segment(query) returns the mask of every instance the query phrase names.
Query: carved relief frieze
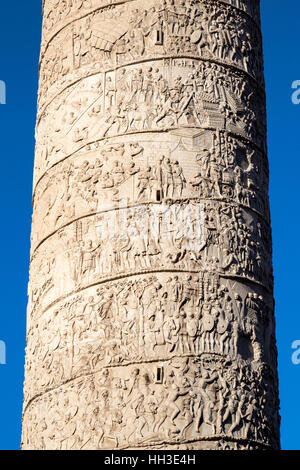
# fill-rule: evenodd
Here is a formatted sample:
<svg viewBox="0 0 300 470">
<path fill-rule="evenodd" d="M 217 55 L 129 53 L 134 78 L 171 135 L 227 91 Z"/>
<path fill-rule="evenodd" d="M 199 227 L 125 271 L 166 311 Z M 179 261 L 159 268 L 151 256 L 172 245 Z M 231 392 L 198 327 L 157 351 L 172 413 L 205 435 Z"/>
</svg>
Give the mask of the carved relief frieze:
<svg viewBox="0 0 300 470">
<path fill-rule="evenodd" d="M 62 82 L 62 86 L 67 86 L 74 81 L 99 70 L 114 69 L 118 66 L 159 58 L 182 55 L 198 57 L 236 67 L 251 75 L 263 86 L 261 39 L 258 26 L 254 23 L 240 10 L 233 9 L 229 4 L 209 0 L 185 3 L 175 0 L 152 0 L 147 3 L 147 11 L 139 1 L 116 4 L 108 9 L 100 9 L 73 22 L 58 32 L 41 55 L 40 74 L 40 92 L 44 100 L 51 87 L 57 88 L 57 83 Z"/>
<path fill-rule="evenodd" d="M 273 299 L 261 288 L 247 285 L 206 272 L 192 275 L 179 273 L 168 274 L 164 273 L 115 281 L 91 288 L 57 303 L 46 311 L 44 315 L 31 324 L 27 339 L 26 369 L 30 372 L 30 381 L 25 384 L 25 402 L 76 377 L 94 373 L 108 367 L 169 359 L 176 357 L 198 357 L 208 353 L 241 361 L 245 363 L 260 362 L 267 363 L 274 371 L 276 366 L 276 353 L 273 347 Z"/>
<path fill-rule="evenodd" d="M 80 378 L 33 401 L 25 410 L 26 423 L 23 434 L 23 449 L 81 450 L 141 448 L 148 446 L 152 446 L 190 443 L 191 449 L 201 440 L 212 441 L 211 447 L 227 449 L 226 443 L 221 440 L 226 436 L 231 436 L 233 442 L 227 444 L 228 448 L 246 448 L 252 446 L 260 449 L 278 445 L 276 439 L 277 415 L 273 411 L 279 408 L 272 393 L 277 381 L 267 366 L 260 365 L 256 367 L 210 354 L 205 354 L 200 359 L 179 358 L 136 366 L 107 368 L 101 372 Z M 214 442 L 217 438 L 220 442 L 218 446 Z"/>
<path fill-rule="evenodd" d="M 188 130 L 156 137 L 148 133 L 137 140 L 118 139 L 103 141 L 79 152 L 77 157 L 64 161 L 50 169 L 38 184 L 34 196 L 34 212 L 32 232 L 32 250 L 44 239 L 72 221 L 103 210 L 128 204 L 159 202 L 171 200 L 201 199 L 221 200 L 252 209 L 268 221 L 269 213 L 267 188 L 268 184 L 268 169 L 267 162 L 262 153 L 224 132 Z"/>
<path fill-rule="evenodd" d="M 141 272 L 166 271 L 214 272 L 255 282 L 262 285 L 267 289 L 272 289 L 272 272 L 271 255 L 269 243 L 270 231 L 268 224 L 256 217 L 249 211 L 223 202 L 201 201 L 189 201 L 139 204 L 131 207 L 106 209 L 102 212 L 70 224 L 53 235 L 35 251 L 31 262 L 29 300 L 29 308 L 33 318 L 36 310 L 41 312 L 58 299 L 63 296 L 99 282 Z"/>
<path fill-rule="evenodd" d="M 27 450 L 151 449 L 196 450 L 255 450 L 279 448 L 279 410 L 273 290 L 272 250 L 268 195 L 269 175 L 266 140 L 266 116 L 259 6 L 259 0 L 44 0 L 43 5 L 43 24 L 33 192 L 33 205 L 22 445 Z"/>
<path fill-rule="evenodd" d="M 169 130 L 188 128 L 213 129 L 230 132 L 238 137 L 252 141 L 262 152 L 266 152 L 264 99 L 258 91 L 254 93 L 252 85 L 238 72 L 234 73 L 214 64 L 194 61 L 177 60 L 170 63 L 154 62 L 139 66 L 133 66 L 106 74 L 98 74 L 80 82 L 68 89 L 48 106 L 38 123 L 36 135 L 37 141 L 35 171 L 35 182 L 39 179 L 49 167 L 77 152 L 85 146 L 117 136 L 128 135 L 129 140 L 133 134 L 142 134 L 149 131 L 164 133 Z"/>
</svg>

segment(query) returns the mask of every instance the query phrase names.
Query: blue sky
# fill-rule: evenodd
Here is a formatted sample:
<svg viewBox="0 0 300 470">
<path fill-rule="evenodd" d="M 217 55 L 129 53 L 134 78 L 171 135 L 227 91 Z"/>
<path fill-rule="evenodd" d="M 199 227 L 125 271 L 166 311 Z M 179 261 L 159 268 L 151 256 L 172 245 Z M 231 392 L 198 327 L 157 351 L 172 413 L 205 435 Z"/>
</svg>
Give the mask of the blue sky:
<svg viewBox="0 0 300 470">
<path fill-rule="evenodd" d="M 36 108 L 38 61 L 41 29 L 41 0 L 14 0 L 14 2 L 1 2 L 0 29 L 0 79 L 7 84 L 7 105 L 0 105 L 1 172 L 0 197 L 2 228 L 0 232 L 0 245 L 2 249 L 0 276 L 1 300 L 2 309 L 0 319 L 0 340 L 5 341 L 7 348 L 7 365 L 0 365 L 0 449 L 18 449 L 20 444 L 27 291 L 30 239 L 32 178 L 34 151 L 34 135 Z M 300 383 L 300 366 L 293 365 L 291 344 L 296 340 L 300 340 L 300 308 L 298 304 L 300 255 L 298 245 L 300 225 L 299 215 L 300 129 L 300 105 L 292 105 L 292 82 L 300 79 L 299 25 L 300 9 L 300 0 L 262 0 L 262 13 L 268 110 L 268 138 L 271 179 L 270 195 L 274 244 L 275 292 L 276 308 L 282 426 L 282 445 L 284 449 L 300 449 L 300 437 L 297 429 L 300 418 L 299 387 Z"/>
</svg>

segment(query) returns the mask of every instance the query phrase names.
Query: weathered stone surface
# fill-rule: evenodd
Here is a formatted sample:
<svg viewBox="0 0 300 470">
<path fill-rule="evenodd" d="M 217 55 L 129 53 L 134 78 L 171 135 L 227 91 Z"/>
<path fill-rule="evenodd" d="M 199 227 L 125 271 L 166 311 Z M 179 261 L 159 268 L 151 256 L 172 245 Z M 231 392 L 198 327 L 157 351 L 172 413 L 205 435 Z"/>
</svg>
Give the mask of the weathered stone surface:
<svg viewBox="0 0 300 470">
<path fill-rule="evenodd" d="M 23 429 L 23 449 L 266 449 L 279 447 L 279 414 L 273 288 L 271 235 L 268 195 L 268 172 L 264 84 L 259 9 L 257 0 L 123 0 L 44 0 L 43 9 L 44 20 L 40 64 L 40 78 L 33 197 L 33 212 Z"/>
</svg>

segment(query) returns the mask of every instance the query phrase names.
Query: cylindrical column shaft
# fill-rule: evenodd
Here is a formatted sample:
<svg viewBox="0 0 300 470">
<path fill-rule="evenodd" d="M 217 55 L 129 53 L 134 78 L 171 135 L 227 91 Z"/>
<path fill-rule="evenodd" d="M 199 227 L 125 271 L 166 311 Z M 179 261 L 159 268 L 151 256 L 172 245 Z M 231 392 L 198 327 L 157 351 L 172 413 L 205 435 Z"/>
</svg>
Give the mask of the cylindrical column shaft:
<svg viewBox="0 0 300 470">
<path fill-rule="evenodd" d="M 279 414 L 273 288 L 271 235 L 268 196 L 265 101 L 259 8 L 257 0 L 118 0 L 43 1 L 43 27 L 33 195 L 33 213 L 23 430 L 23 449 L 270 449 L 279 449 Z"/>
</svg>

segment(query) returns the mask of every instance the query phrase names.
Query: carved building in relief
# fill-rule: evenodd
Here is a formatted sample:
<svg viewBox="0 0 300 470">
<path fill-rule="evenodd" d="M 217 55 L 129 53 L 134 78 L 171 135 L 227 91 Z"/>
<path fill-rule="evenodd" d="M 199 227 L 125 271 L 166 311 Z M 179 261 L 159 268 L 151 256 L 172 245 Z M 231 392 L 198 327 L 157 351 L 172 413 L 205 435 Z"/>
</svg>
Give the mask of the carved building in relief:
<svg viewBox="0 0 300 470">
<path fill-rule="evenodd" d="M 268 171 L 264 82 L 260 24 L 259 0 L 44 0 L 33 196 L 32 241 L 28 308 L 22 449 L 61 450 L 116 449 L 279 449 L 279 409 L 273 290 L 271 235 L 268 195 Z"/>
</svg>

